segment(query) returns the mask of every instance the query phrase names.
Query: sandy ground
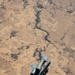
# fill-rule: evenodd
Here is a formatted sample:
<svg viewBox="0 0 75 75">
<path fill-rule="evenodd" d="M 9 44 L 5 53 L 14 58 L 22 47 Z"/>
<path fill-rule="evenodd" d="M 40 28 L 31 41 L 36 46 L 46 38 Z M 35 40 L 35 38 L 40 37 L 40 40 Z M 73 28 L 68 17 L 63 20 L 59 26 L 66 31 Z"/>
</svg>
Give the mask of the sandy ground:
<svg viewBox="0 0 75 75">
<path fill-rule="evenodd" d="M 49 57 L 49 59 L 53 59 L 53 62 L 49 71 L 47 75 L 75 75 L 75 0 L 0 0 L 0 75 L 30 75 L 30 73 L 32 70 L 31 65 L 32 63 L 37 64 L 38 64 L 40 57 L 41 52 Z"/>
</svg>

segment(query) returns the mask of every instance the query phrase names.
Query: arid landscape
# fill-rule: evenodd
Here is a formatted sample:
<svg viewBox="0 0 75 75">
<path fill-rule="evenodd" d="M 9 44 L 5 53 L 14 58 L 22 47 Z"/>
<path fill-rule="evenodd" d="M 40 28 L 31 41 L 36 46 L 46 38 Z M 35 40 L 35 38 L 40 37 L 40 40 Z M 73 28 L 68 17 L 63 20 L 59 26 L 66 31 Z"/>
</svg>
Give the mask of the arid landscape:
<svg viewBox="0 0 75 75">
<path fill-rule="evenodd" d="M 75 75 L 75 0 L 0 0 L 0 75 L 30 75 L 30 74 L 32 70 L 31 65 L 32 63 L 37 65 L 39 62 L 41 53 L 42 53 L 49 57 L 49 59 L 53 59 L 53 63 L 51 65 L 48 73 L 46 74 L 49 75 Z"/>
</svg>

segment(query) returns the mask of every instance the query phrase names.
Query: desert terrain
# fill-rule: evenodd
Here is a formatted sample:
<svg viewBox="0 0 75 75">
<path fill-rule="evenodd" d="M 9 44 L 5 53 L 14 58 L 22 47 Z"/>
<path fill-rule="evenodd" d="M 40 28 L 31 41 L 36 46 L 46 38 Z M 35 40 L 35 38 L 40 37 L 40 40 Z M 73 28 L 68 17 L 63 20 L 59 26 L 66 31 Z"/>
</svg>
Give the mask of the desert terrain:
<svg viewBox="0 0 75 75">
<path fill-rule="evenodd" d="M 31 64 L 38 64 L 40 60 L 40 57 L 41 53 L 42 53 L 49 57 L 49 59 L 53 59 L 53 63 L 51 65 L 48 73 L 46 74 L 49 75 L 75 75 L 75 0 L 0 0 L 0 75 L 30 75 L 31 71 L 32 71 Z"/>
</svg>

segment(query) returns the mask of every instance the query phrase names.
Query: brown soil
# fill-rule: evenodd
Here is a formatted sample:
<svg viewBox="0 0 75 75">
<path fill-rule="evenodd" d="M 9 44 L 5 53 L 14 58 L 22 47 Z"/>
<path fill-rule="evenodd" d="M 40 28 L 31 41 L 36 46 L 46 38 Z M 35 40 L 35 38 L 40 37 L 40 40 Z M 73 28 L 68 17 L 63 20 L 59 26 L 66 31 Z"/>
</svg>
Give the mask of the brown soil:
<svg viewBox="0 0 75 75">
<path fill-rule="evenodd" d="M 49 71 L 47 75 L 75 75 L 75 0 L 0 0 L 0 75 L 30 75 L 31 69 L 32 71 L 31 65 L 32 63 L 37 64 L 40 60 L 40 54 L 43 53 L 49 57 L 49 59 L 53 59 L 53 62 Z"/>
</svg>

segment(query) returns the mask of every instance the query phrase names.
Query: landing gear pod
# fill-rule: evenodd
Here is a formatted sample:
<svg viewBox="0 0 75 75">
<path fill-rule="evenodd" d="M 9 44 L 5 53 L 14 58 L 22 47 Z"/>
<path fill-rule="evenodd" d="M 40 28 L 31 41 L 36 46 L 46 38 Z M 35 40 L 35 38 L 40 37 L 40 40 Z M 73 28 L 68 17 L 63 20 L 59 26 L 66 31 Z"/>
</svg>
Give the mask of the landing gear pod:
<svg viewBox="0 0 75 75">
<path fill-rule="evenodd" d="M 49 70 L 50 64 L 51 64 L 53 60 L 49 61 L 47 56 L 46 56 L 43 54 L 41 54 L 41 58 L 42 58 L 40 63 L 36 66 L 32 64 L 32 66 L 31 66 L 33 69 L 30 75 L 46 75 L 48 72 L 48 68 Z M 45 65 L 45 66 L 42 70 L 42 68 L 45 63 L 47 63 L 47 65 Z"/>
</svg>

